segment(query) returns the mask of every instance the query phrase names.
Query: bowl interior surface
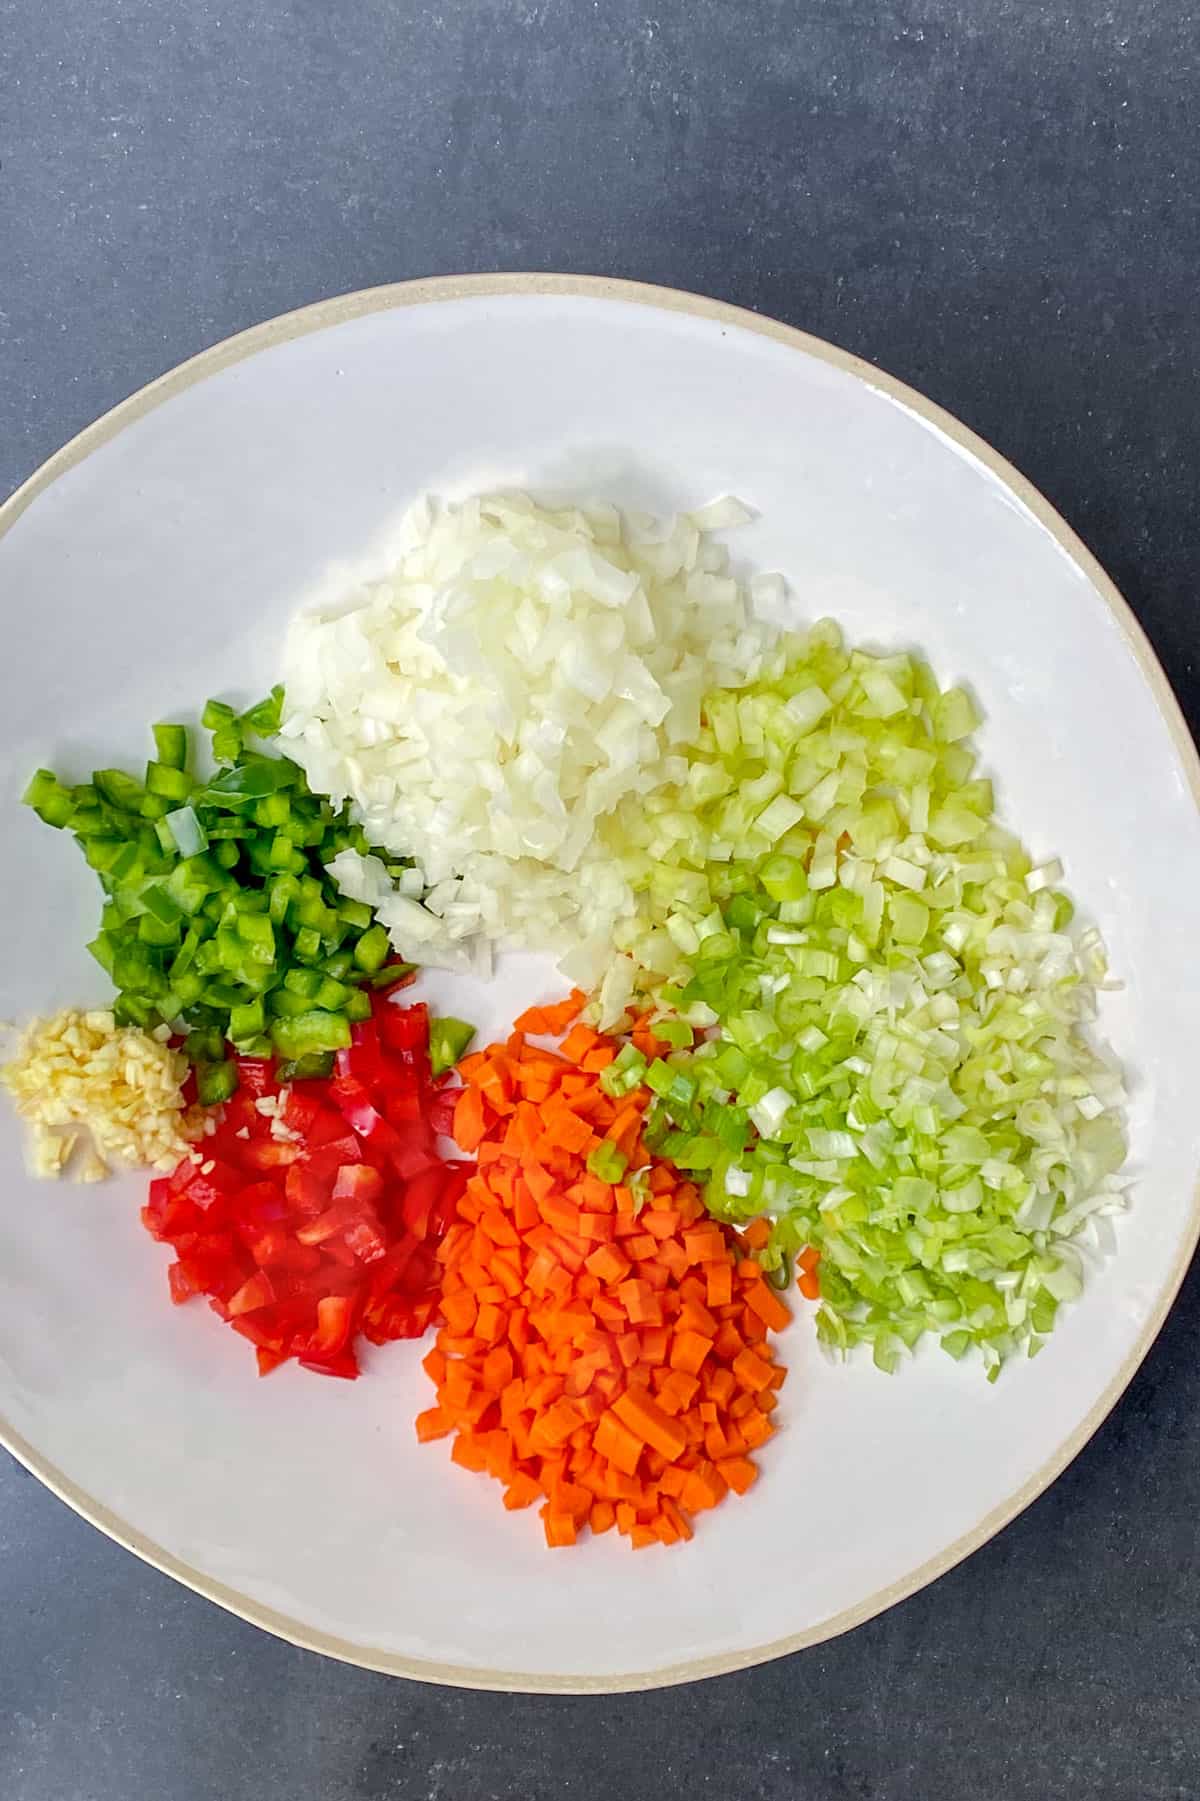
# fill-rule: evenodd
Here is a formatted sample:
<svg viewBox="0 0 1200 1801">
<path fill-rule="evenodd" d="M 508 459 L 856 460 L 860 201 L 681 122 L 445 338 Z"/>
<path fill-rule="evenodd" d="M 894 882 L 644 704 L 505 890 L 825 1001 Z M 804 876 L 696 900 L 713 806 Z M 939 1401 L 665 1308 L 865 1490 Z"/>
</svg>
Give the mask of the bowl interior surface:
<svg viewBox="0 0 1200 1801">
<path fill-rule="evenodd" d="M 709 304 L 658 304 L 634 291 L 531 280 L 397 290 L 386 304 L 336 303 L 211 355 L 93 431 L 90 451 L 8 511 L 0 558 L 9 647 L 0 675 L 0 854 L 9 873 L 0 959 L 0 1014 L 9 1019 L 106 997 L 106 982 L 82 948 L 97 928 L 98 890 L 72 843 L 47 831 L 15 798 L 39 763 L 80 778 L 95 764 L 139 764 L 153 719 L 194 716 L 210 692 L 246 701 L 278 677 L 283 627 L 298 603 L 385 562 L 388 532 L 413 496 L 507 486 L 670 513 L 733 491 L 759 515 L 728 541 L 740 567 L 785 573 L 797 622 L 834 614 L 852 638 L 880 647 L 920 647 L 942 679 L 969 682 L 987 713 L 979 744 L 1004 816 L 1037 855 L 1061 855 L 1071 889 L 1103 930 L 1121 989 L 1104 997 L 1101 1027 L 1129 1068 L 1135 1205 L 1118 1226 L 1119 1246 L 1036 1361 L 1007 1368 L 995 1386 L 930 1348 L 890 1381 L 865 1363 L 826 1364 L 805 1318 L 780 1343 L 791 1375 L 754 1494 L 703 1518 L 691 1548 L 636 1556 L 610 1535 L 560 1557 L 545 1550 L 536 1514 L 505 1515 L 490 1484 L 451 1466 L 446 1444 L 417 1447 L 411 1419 L 430 1400 L 415 1344 L 368 1352 L 366 1380 L 326 1383 L 291 1366 L 259 1382 L 247 1346 L 201 1306 L 170 1307 L 165 1252 L 140 1227 L 141 1181 L 83 1188 L 30 1181 L 10 1110 L 0 1112 L 0 1423 L 14 1449 L 119 1537 L 233 1607 L 317 1648 L 434 1679 L 513 1687 L 621 1687 L 702 1674 L 838 1631 L 939 1572 L 1033 1497 L 1095 1426 L 1143 1353 L 1190 1255 L 1197 1228 L 1192 963 L 1200 855 L 1194 757 L 1155 665 L 1111 590 L 1037 499 L 922 403 L 845 357 Z M 522 1006 L 563 988 L 546 959 L 513 955 L 487 990 L 450 977 L 427 978 L 423 991 L 499 1032 Z"/>
</svg>

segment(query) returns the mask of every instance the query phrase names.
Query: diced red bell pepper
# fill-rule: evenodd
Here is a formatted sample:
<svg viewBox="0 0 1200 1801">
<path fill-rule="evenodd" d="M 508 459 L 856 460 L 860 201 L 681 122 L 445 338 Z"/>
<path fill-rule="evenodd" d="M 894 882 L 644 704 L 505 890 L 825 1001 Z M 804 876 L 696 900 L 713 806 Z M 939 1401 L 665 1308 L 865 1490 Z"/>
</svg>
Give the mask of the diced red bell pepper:
<svg viewBox="0 0 1200 1801">
<path fill-rule="evenodd" d="M 308 1216 L 315 1216 L 324 1210 L 330 1199 L 336 1171 L 332 1171 L 327 1175 L 316 1169 L 311 1161 L 293 1164 L 288 1170 L 285 1185 L 285 1193 L 288 1204 L 293 1211 Z"/>
<path fill-rule="evenodd" d="M 427 1112 L 427 1116 L 431 1130 L 437 1135 L 452 1138 L 454 1112 L 462 1089 L 456 1086 L 443 1088 L 431 1099 Z"/>
<path fill-rule="evenodd" d="M 359 1262 L 363 1264 L 372 1264 L 386 1255 L 387 1241 L 379 1221 L 372 1212 L 364 1215 L 345 1230 L 343 1237 L 345 1244 Z"/>
<path fill-rule="evenodd" d="M 289 1211 L 283 1191 L 277 1183 L 272 1181 L 259 1181 L 244 1187 L 230 1202 L 230 1211 L 235 1225 L 242 1230 L 252 1230 L 275 1225 L 287 1219 Z"/>
<path fill-rule="evenodd" d="M 315 1219 L 307 1221 L 295 1228 L 295 1236 L 302 1245 L 321 1245 L 343 1232 L 363 1216 L 363 1207 L 351 1197 L 344 1197 L 337 1200 Z"/>
<path fill-rule="evenodd" d="M 402 1216 L 404 1223 L 418 1239 L 424 1239 L 428 1232 L 431 1215 L 442 1194 L 444 1183 L 443 1171 L 441 1165 L 434 1165 L 422 1171 L 406 1184 L 402 1205 Z"/>
<path fill-rule="evenodd" d="M 307 1355 L 319 1357 L 333 1356 L 344 1348 L 348 1340 L 353 1324 L 353 1304 L 348 1296 L 329 1295 L 321 1298 L 317 1304 L 317 1326 L 305 1350 Z"/>
<path fill-rule="evenodd" d="M 361 1371 L 354 1353 L 348 1350 L 331 1357 L 321 1358 L 310 1355 L 298 1355 L 298 1361 L 303 1368 L 317 1374 L 352 1380 L 357 1379 Z"/>
<path fill-rule="evenodd" d="M 304 1141 L 309 1150 L 344 1141 L 347 1133 L 346 1121 L 333 1106 L 320 1105 L 317 1109 L 309 1125 L 303 1128 L 298 1126 L 289 1128 L 302 1133 Z"/>
<path fill-rule="evenodd" d="M 376 1021 L 372 1020 L 356 1023 L 352 1028 L 352 1042 L 350 1048 L 338 1053 L 335 1067 L 338 1077 L 349 1076 L 355 1078 L 373 1087 L 386 1080 L 388 1071 Z"/>
<path fill-rule="evenodd" d="M 402 1009 L 378 995 L 371 1020 L 354 1025 L 351 1048 L 338 1054 L 335 1079 L 307 1079 L 279 1091 L 270 1059 L 239 1058 L 239 1091 L 213 1115 L 215 1128 L 169 1177 L 152 1182 L 142 1216 L 148 1230 L 176 1251 L 167 1279 L 174 1302 L 204 1293 L 214 1311 L 254 1345 L 262 1375 L 292 1357 L 314 1372 L 349 1379 L 359 1374 L 352 1341 L 359 1330 L 372 1343 L 422 1334 L 435 1313 L 439 1269 L 433 1249 L 452 1219 L 473 1164 L 437 1158 L 437 1137 L 448 1135 L 457 1090 L 431 1082 L 428 1066 L 428 1014 L 424 1006 Z M 260 1113 L 255 1101 L 278 1092 L 284 1133 L 276 1137 L 275 1109 Z"/>
<path fill-rule="evenodd" d="M 168 1281 L 172 1301 L 177 1305 L 185 1302 L 201 1291 L 195 1284 L 190 1274 L 181 1262 L 177 1261 L 168 1266 Z"/>
<path fill-rule="evenodd" d="M 414 1051 L 427 1046 L 429 1041 L 429 1027 L 428 1008 L 423 1002 L 400 1008 L 384 995 L 376 1000 L 373 1012 L 373 1018 L 385 1049 L 392 1052 Z"/>
<path fill-rule="evenodd" d="M 239 1078 L 239 1091 L 256 1098 L 276 1092 L 276 1087 L 273 1059 L 244 1056 L 236 1058 Z"/>
<path fill-rule="evenodd" d="M 305 1165 L 311 1172 L 327 1182 L 331 1188 L 339 1170 L 348 1163 L 358 1163 L 364 1161 L 363 1148 L 356 1136 L 345 1131 L 343 1126 L 343 1136 L 304 1154 Z"/>
<path fill-rule="evenodd" d="M 257 1270 L 226 1302 L 227 1314 L 232 1318 L 270 1305 L 276 1298 L 275 1290 L 268 1275 L 263 1270 Z"/>
<path fill-rule="evenodd" d="M 266 1171 L 284 1169 L 298 1161 L 304 1153 L 302 1145 L 292 1142 L 267 1138 L 247 1142 L 242 1153 L 243 1161 L 252 1169 Z"/>
<path fill-rule="evenodd" d="M 333 1201 L 348 1200 L 356 1202 L 361 1206 L 372 1209 L 377 1206 L 383 1194 L 384 1180 L 379 1171 L 368 1164 L 348 1164 L 339 1169 L 333 1185 L 332 1195 Z"/>
</svg>

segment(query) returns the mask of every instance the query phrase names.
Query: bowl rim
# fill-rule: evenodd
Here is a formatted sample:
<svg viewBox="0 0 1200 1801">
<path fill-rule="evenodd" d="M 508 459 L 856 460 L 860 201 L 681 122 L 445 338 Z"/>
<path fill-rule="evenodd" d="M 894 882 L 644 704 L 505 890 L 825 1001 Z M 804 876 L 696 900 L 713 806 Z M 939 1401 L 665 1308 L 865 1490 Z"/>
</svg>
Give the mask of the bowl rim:
<svg viewBox="0 0 1200 1801">
<path fill-rule="evenodd" d="M 356 290 L 283 313 L 218 342 L 135 391 L 55 451 L 0 507 L 0 540 L 29 506 L 57 480 L 136 421 L 195 384 L 281 343 L 380 312 L 467 299 L 553 298 L 619 302 L 738 328 L 815 358 L 875 388 L 934 428 L 996 476 L 1055 541 L 1106 604 L 1143 674 L 1172 742 L 1200 814 L 1200 757 L 1171 686 L 1139 621 L 1097 560 L 1039 491 L 993 448 L 948 412 L 869 362 L 816 336 L 747 309 L 683 290 L 603 276 L 509 272 L 429 277 Z M 583 1695 L 644 1691 L 735 1672 L 825 1642 L 869 1620 L 939 1578 L 992 1538 L 1043 1493 L 1088 1442 L 1123 1394 L 1160 1332 L 1200 1241 L 1200 1177 L 1197 1173 L 1188 1228 L 1156 1305 L 1130 1353 L 1083 1420 L 1034 1474 L 938 1554 L 856 1604 L 796 1633 L 744 1650 L 596 1677 L 496 1670 L 442 1662 L 358 1645 L 277 1611 L 170 1553 L 88 1493 L 40 1453 L 0 1414 L 0 1445 L 75 1512 L 139 1558 L 237 1616 L 289 1643 L 371 1671 L 454 1687 L 509 1692 Z"/>
</svg>

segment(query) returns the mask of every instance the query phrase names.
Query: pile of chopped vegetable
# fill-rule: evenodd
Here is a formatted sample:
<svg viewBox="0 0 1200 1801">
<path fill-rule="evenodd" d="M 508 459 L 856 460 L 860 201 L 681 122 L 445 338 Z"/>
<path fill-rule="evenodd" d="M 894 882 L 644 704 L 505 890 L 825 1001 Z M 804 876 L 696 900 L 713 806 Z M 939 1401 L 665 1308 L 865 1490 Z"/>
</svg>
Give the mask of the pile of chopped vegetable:
<svg viewBox="0 0 1200 1801">
<path fill-rule="evenodd" d="M 586 981 L 608 960 L 615 921 L 633 910 L 632 895 L 598 827 L 623 798 L 631 805 L 683 772 L 675 750 L 694 735 L 704 692 L 743 685 L 761 660 L 765 634 L 750 622 L 747 596 L 726 570 L 726 554 L 706 533 L 749 517 L 739 503 L 727 500 L 670 523 L 620 514 L 608 504 L 552 512 L 512 493 L 435 508 L 421 501 L 405 521 L 401 559 L 387 577 L 294 620 L 285 649 L 286 711 L 282 734 L 314 787 L 352 805 L 353 816 L 388 853 L 414 856 L 420 869 L 394 885 L 383 863 L 348 851 L 332 865 L 344 892 L 375 907 L 398 948 L 428 964 L 466 967 L 472 942 L 503 940 L 572 955 L 571 976 Z"/>
<path fill-rule="evenodd" d="M 371 1018 L 352 1027 L 352 1044 L 339 1052 L 333 1078 L 282 1080 L 273 1060 L 238 1056 L 238 1090 L 223 1107 L 214 1130 L 183 1159 L 170 1177 L 153 1182 L 142 1218 L 151 1234 L 176 1252 L 168 1273 L 171 1296 L 177 1304 L 204 1294 L 217 1314 L 254 1345 L 261 1375 L 290 1358 L 320 1374 L 353 1379 L 360 1372 L 354 1342 L 360 1334 L 373 1344 L 422 1335 L 437 1306 L 435 1247 L 451 1219 L 472 1165 L 439 1156 L 436 1138 L 449 1127 L 454 1098 L 437 1086 L 429 1062 L 430 1024 L 423 1004 L 404 1008 L 376 995 Z"/>
<path fill-rule="evenodd" d="M 157 1168 L 142 1219 L 175 1254 L 167 1276 L 176 1303 L 200 1296 L 254 1347 L 262 1375 L 291 1359 L 319 1374 L 355 1378 L 361 1346 L 438 1331 L 423 1364 L 437 1395 L 416 1421 L 420 1440 L 451 1438 L 454 1462 L 500 1481 L 509 1510 L 537 1504 L 550 1546 L 615 1527 L 636 1547 L 690 1540 L 696 1515 L 752 1485 L 785 1376 L 768 1341 L 791 1317 L 778 1292 L 794 1281 L 829 1351 L 866 1347 L 889 1373 L 927 1335 L 996 1376 L 1008 1356 L 1038 1353 L 1124 1205 L 1121 1068 L 1089 1035 L 1108 972 L 1099 933 L 1076 922 L 1057 861 L 1036 862 L 1000 823 L 971 742 L 980 715 L 965 689 L 941 689 L 923 661 L 847 648 L 831 621 L 795 637 L 755 624 L 751 604 L 783 597 L 781 577 L 738 582 L 710 534 L 749 517 L 733 500 L 664 523 L 599 504 L 551 511 L 516 493 L 411 510 L 390 573 L 294 621 L 285 648 L 287 686 L 246 711 L 208 702 L 214 773 L 197 772 L 184 726 L 159 723 L 144 778 L 105 768 L 75 786 L 39 769 L 24 798 L 48 824 L 73 832 L 105 891 L 101 929 L 89 948 L 117 990 L 112 1008 L 33 1022 L 2 1079 L 34 1131 L 36 1171 L 98 1180 L 112 1164 Z M 578 989 L 560 1006 L 528 1009 L 505 1042 L 468 1055 L 472 1026 L 397 1000 L 419 962 L 487 973 L 492 945 L 550 950 Z"/>
<path fill-rule="evenodd" d="M 599 1533 L 616 1526 L 636 1548 L 691 1539 L 693 1516 L 747 1490 L 758 1474 L 751 1454 L 767 1440 L 784 1370 L 776 1364 L 766 1335 L 787 1325 L 789 1312 L 732 1231 L 707 1218 L 697 1189 L 668 1163 L 647 1158 L 640 1135 L 646 1092 L 610 1093 L 616 1046 L 585 1025 L 575 1024 L 556 1049 L 529 1040 L 564 1033 L 585 999 L 579 994 L 558 1008 L 532 1009 L 518 1019 L 511 1038 L 463 1061 L 465 1087 L 455 1111 L 455 1138 L 480 1159 L 437 1256 L 443 1268 L 442 1328 L 423 1365 L 437 1387 L 437 1402 L 416 1421 L 422 1441 L 454 1434 L 453 1461 L 501 1481 L 509 1510 L 539 1503 L 548 1545 L 571 1545 L 586 1526 Z"/>
<path fill-rule="evenodd" d="M 769 1213 L 776 1222 L 768 1261 L 778 1264 L 805 1244 L 822 1252 L 820 1335 L 832 1348 L 868 1344 L 884 1370 L 929 1330 L 953 1357 L 977 1346 L 991 1374 L 1017 1348 L 1034 1354 L 1081 1283 L 1080 1232 L 1106 1244 L 1106 1216 L 1123 1205 L 1116 1174 L 1125 1156 L 1120 1069 L 1086 1037 L 1106 968 L 1098 933 L 1075 930 L 1057 862 L 1038 866 L 995 820 L 991 783 L 978 775 L 969 738 L 980 717 L 963 689 L 940 691 L 926 666 L 911 656 L 848 651 L 829 622 L 779 652 L 774 669 L 740 695 L 711 694 L 679 787 L 621 812 L 629 878 L 643 893 L 642 920 L 627 936 L 620 983 L 648 987 L 676 1017 L 662 1029 L 675 1048 L 647 1068 L 633 1049 L 622 1055 L 626 1077 L 657 1092 L 647 1143 L 703 1178 L 709 1207 L 726 1219 Z"/>
<path fill-rule="evenodd" d="M 117 1023 L 111 1009 L 65 1010 L 49 1018 L 32 1020 L 22 1032 L 15 1056 L 0 1069 L 0 1077 L 19 1115 L 31 1125 L 30 1161 L 36 1176 L 51 1177 L 66 1173 L 82 1183 L 102 1180 L 112 1167 L 170 1169 L 187 1153 L 189 1142 L 203 1130 L 195 1110 L 188 1111 L 185 1088 L 189 1072 L 187 1061 L 169 1045 L 170 1032 L 164 1025 L 151 1032 Z"/>
<path fill-rule="evenodd" d="M 309 1074 L 327 1066 L 332 1053 L 349 1045 L 353 1023 L 371 1017 L 370 988 L 389 986 L 408 972 L 393 959 L 388 937 L 365 904 L 342 896 L 325 866 L 342 852 L 369 849 L 360 829 L 309 790 L 301 769 L 289 759 L 248 748 L 246 739 L 271 737 L 278 728 L 282 688 L 263 701 L 240 715 L 224 703 L 210 700 L 203 713 L 219 772 L 205 777 L 190 773 L 188 731 L 179 724 L 154 726 L 155 752 L 142 781 L 115 768 L 95 771 L 90 782 L 66 786 L 47 770 L 37 771 L 24 797 L 45 822 L 72 831 L 106 892 L 101 931 L 89 948 L 117 988 L 116 1022 L 152 1028 L 166 1022 L 188 1033 L 187 1050 L 198 1069 L 199 1100 L 210 1105 L 229 1097 L 236 1083 L 236 1065 L 226 1058 L 226 1040 L 250 1056 L 273 1054 Z"/>
</svg>

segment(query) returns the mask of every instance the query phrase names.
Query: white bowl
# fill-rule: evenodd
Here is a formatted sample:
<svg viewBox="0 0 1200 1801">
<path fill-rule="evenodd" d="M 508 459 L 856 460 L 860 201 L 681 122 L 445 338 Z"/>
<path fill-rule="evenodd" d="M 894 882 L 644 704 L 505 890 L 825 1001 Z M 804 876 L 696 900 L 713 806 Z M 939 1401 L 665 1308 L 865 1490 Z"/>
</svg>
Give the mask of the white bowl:
<svg viewBox="0 0 1200 1801">
<path fill-rule="evenodd" d="M 323 1383 L 293 1366 L 259 1382 L 247 1346 L 203 1309 L 170 1307 L 163 1255 L 139 1224 L 140 1181 L 84 1189 L 27 1180 L 13 1117 L 0 1119 L 0 1436 L 17 1457 L 93 1523 L 197 1590 L 284 1637 L 360 1664 L 435 1681 L 510 1689 L 616 1690 L 684 1680 L 753 1663 L 841 1632 L 935 1578 L 1025 1507 L 1078 1451 L 1127 1384 L 1159 1327 L 1198 1237 L 1194 949 L 1200 874 L 1200 771 L 1177 708 L 1140 630 L 1108 579 L 1048 505 L 989 449 L 919 396 L 830 346 L 730 307 L 667 291 L 556 277 L 486 277 L 385 288 L 310 307 L 218 346 L 136 395 L 60 452 L 0 512 L 0 573 L 10 644 L 0 683 L 0 847 L 7 876 L 0 969 L 0 1013 L 11 1018 L 106 994 L 83 946 L 96 927 L 98 890 L 74 847 L 15 804 L 27 774 L 42 762 L 72 773 L 145 757 L 147 722 L 195 709 L 211 691 L 249 696 L 276 678 L 282 627 L 295 603 L 336 564 L 359 562 L 415 493 L 518 484 L 666 511 L 735 491 L 761 515 L 734 543 L 740 559 L 790 576 L 802 616 L 836 615 L 854 638 L 924 648 L 942 678 L 966 678 L 987 708 L 981 743 L 1005 813 L 1037 854 L 1055 853 L 1103 930 L 1124 991 L 1106 998 L 1102 1026 L 1130 1067 L 1136 1204 L 1119 1229 L 1119 1247 L 1036 1361 L 1007 1369 L 995 1387 L 931 1349 L 895 1378 L 822 1361 L 807 1321 L 782 1341 L 792 1377 L 754 1495 L 704 1518 L 691 1547 L 636 1555 L 610 1537 L 551 1555 L 532 1515 L 505 1515 L 493 1486 L 450 1465 L 445 1445 L 417 1448 L 411 1420 L 429 1393 L 413 1344 L 373 1352 L 358 1384 Z M 496 1028 L 557 985 L 548 967 L 524 958 L 486 994 L 456 994 L 455 1009 Z"/>
</svg>

